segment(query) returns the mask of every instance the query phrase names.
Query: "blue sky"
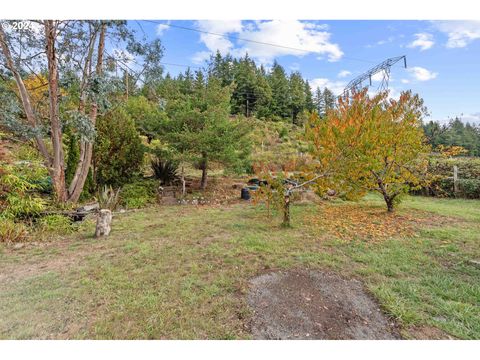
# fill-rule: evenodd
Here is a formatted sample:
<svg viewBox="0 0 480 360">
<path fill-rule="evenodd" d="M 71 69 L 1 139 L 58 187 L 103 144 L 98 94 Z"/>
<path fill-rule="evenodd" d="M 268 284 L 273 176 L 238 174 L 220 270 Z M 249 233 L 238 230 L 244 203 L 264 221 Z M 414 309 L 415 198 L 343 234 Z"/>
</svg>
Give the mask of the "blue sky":
<svg viewBox="0 0 480 360">
<path fill-rule="evenodd" d="M 149 38 L 160 37 L 165 48 L 163 62 L 199 67 L 205 65 L 209 55 L 218 49 L 223 53 L 229 52 L 239 57 L 246 52 L 258 62 L 268 67 L 275 60 L 285 67 L 288 72 L 298 69 L 313 86 L 327 86 L 339 94 L 347 82 L 387 58 L 402 55 L 407 55 L 407 70 L 398 62 L 392 69 L 390 85 L 393 97 L 405 89 L 411 89 L 423 97 L 433 119 L 445 121 L 450 117 L 463 115 L 465 121 L 480 123 L 480 21 L 338 21 L 321 21 L 273 20 L 259 21 L 221 20 L 181 21 L 158 20 L 153 22 L 147 21 L 129 21 L 130 26 Z M 271 46 L 182 29 L 173 26 L 185 27 L 212 33 L 277 45 L 285 47 Z M 173 75 L 186 69 L 181 66 L 165 65 L 165 69 Z"/>
</svg>

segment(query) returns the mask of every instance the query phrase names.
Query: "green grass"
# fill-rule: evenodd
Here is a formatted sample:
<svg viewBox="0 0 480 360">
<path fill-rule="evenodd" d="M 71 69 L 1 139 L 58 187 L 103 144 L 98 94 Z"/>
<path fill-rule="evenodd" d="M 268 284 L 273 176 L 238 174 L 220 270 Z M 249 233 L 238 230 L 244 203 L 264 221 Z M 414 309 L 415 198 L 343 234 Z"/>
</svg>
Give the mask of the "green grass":
<svg viewBox="0 0 480 360">
<path fill-rule="evenodd" d="M 0 249 L 0 266 L 2 273 L 12 274 L 12 279 L 0 282 L 0 338 L 6 338 L 181 339 L 230 339 L 250 337 L 246 324 L 251 315 L 245 300 L 250 278 L 264 271 L 302 267 L 325 269 L 362 280 L 387 313 L 398 321 L 405 337 L 413 336 L 412 327 L 430 326 L 454 337 L 469 339 L 480 339 L 480 270 L 467 261 L 480 258 L 479 234 L 480 230 L 479 201 L 443 200 L 416 197 L 406 199 L 398 210 L 400 214 L 414 210 L 450 217 L 448 225 L 421 225 L 414 236 L 394 238 L 373 242 L 363 239 L 352 241 L 341 240 L 328 233 L 319 234 L 306 219 L 318 211 L 315 205 L 293 205 L 293 228 L 281 228 L 278 217 L 267 218 L 264 209 L 246 204 L 223 207 L 196 207 L 186 206 L 156 207 L 119 215 L 114 218 L 112 234 L 106 239 L 92 238 L 94 222 L 85 223 L 79 232 L 69 238 L 43 247 L 27 247 L 20 250 Z M 369 195 L 361 203 L 364 208 L 384 206 L 378 196 Z M 349 203 L 337 202 L 333 206 L 343 206 Z"/>
</svg>

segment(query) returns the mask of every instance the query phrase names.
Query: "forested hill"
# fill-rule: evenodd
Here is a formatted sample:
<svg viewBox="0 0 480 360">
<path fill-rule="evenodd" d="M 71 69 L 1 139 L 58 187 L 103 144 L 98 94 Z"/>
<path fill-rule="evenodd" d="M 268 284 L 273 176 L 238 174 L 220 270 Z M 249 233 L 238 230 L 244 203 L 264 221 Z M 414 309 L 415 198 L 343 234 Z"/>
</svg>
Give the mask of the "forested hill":
<svg viewBox="0 0 480 360">
<path fill-rule="evenodd" d="M 301 123 L 299 119 L 304 111 L 317 110 L 321 116 L 335 103 L 335 96 L 329 88 L 319 89 L 313 89 L 298 70 L 288 74 L 280 64 L 275 61 L 269 71 L 262 65 L 256 64 L 254 60 L 247 55 L 239 59 L 235 58 L 230 55 L 222 56 L 218 51 L 210 60 L 205 73 L 199 70 L 193 72 L 189 69 L 174 78 L 167 74 L 160 86 L 160 92 L 167 91 L 173 86 L 177 86 L 185 92 L 189 91 L 194 88 L 196 83 L 205 81 L 205 76 L 212 76 L 220 80 L 222 86 L 232 86 L 231 107 L 231 115 L 239 114 L 273 120 L 286 120 L 295 124 Z"/>
<path fill-rule="evenodd" d="M 464 155 L 475 156 L 480 156 L 480 127 L 467 123 L 462 122 L 460 118 L 455 118 L 447 124 L 442 124 L 437 121 L 431 121 L 425 124 L 424 127 L 425 134 L 430 144 L 436 149 L 439 145 L 448 146 L 461 146 L 468 152 Z"/>
</svg>

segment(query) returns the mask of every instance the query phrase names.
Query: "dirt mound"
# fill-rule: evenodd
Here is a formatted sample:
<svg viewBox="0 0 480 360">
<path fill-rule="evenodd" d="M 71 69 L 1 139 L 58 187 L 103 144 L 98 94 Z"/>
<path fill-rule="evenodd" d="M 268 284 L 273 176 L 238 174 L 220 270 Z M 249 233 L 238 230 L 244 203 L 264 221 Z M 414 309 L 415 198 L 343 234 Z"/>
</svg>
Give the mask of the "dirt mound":
<svg viewBox="0 0 480 360">
<path fill-rule="evenodd" d="M 345 280 L 336 275 L 317 271 L 300 271 L 267 273 L 251 280 L 251 289 L 247 299 L 254 313 L 251 325 L 253 337 L 257 339 L 399 339 L 394 323 L 383 314 L 374 300 L 364 291 L 361 283 L 356 280 Z"/>
</svg>

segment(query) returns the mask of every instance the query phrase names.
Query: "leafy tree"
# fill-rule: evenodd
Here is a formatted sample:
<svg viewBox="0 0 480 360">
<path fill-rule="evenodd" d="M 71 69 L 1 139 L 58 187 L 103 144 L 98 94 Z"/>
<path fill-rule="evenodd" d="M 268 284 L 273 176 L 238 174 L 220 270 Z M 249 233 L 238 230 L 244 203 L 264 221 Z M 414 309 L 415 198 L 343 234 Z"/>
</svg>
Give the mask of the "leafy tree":
<svg viewBox="0 0 480 360">
<path fill-rule="evenodd" d="M 106 49 L 109 45 L 123 43 L 129 53 L 143 60 L 142 68 L 136 78 L 142 77 L 144 83 L 153 84 L 161 78 L 160 60 L 164 52 L 158 39 L 150 43 L 137 41 L 125 21 L 93 21 L 47 20 L 31 22 L 36 25 L 13 32 L 6 31 L 0 23 L 0 61 L 7 70 L 9 79 L 16 84 L 19 100 L 16 105 L 11 98 L 7 106 L 0 108 L 1 113 L 9 120 L 10 129 L 20 130 L 20 136 L 33 139 L 50 173 L 57 202 L 78 201 L 90 170 L 96 119 L 99 114 L 104 113 L 113 101 L 125 93 L 119 89 L 125 83 L 112 70 L 112 64 L 125 65 L 122 56 L 108 55 Z M 65 159 L 63 137 L 63 130 L 66 126 L 74 130 L 78 134 L 80 154 L 74 174 L 69 185 L 65 180 Z M 40 79 L 48 93 L 45 99 L 46 105 L 36 112 L 35 101 L 39 86 L 29 86 L 32 78 Z M 42 69 L 42 74 L 36 73 L 34 69 Z M 15 117 L 10 115 L 19 113 L 22 115 Z"/>
<path fill-rule="evenodd" d="M 106 185 L 114 187 L 120 187 L 125 184 L 130 182 L 140 170 L 143 162 L 144 148 L 140 139 L 133 120 L 124 109 L 118 108 L 98 118 L 94 157 L 95 178 L 97 185 L 102 187 Z"/>
<path fill-rule="evenodd" d="M 398 100 L 388 99 L 388 92 L 383 92 L 371 98 L 367 94 L 366 89 L 352 95 L 352 99 L 342 98 L 337 107 L 328 111 L 326 119 L 321 119 L 315 113 L 311 117 L 307 129 L 306 139 L 310 142 L 310 153 L 316 160 L 312 166 L 316 172 L 329 173 L 329 179 L 322 178 L 318 182 L 319 191 L 329 187 L 341 190 L 350 198 L 357 198 L 363 195 L 366 191 L 373 190 L 382 194 L 389 212 L 393 211 L 395 203 L 399 201 L 402 194 L 418 187 L 421 182 L 421 176 L 426 167 L 425 156 L 430 149 L 426 146 L 421 124 L 422 116 L 426 114 L 426 110 L 421 99 L 410 92 L 403 92 Z"/>
<path fill-rule="evenodd" d="M 180 96 L 168 106 L 169 119 L 161 136 L 167 142 L 179 153 L 185 158 L 190 160 L 197 164 L 202 171 L 201 189 L 205 189 L 207 185 L 208 168 L 211 161 L 217 161 L 231 168 L 238 170 L 245 166 L 245 161 L 248 157 L 250 150 L 249 142 L 247 137 L 248 129 L 245 122 L 229 118 L 230 108 L 230 88 L 221 86 L 219 80 L 211 77 L 206 81 L 201 73 L 197 72 L 193 94 Z"/>
<path fill-rule="evenodd" d="M 135 97 L 130 97 L 125 105 L 125 109 L 128 114 L 135 122 L 136 127 L 140 134 L 146 136 L 149 143 L 160 133 L 162 124 L 166 119 L 166 113 L 160 109 L 160 105 L 148 100 L 145 96 L 137 96 Z"/>
</svg>

